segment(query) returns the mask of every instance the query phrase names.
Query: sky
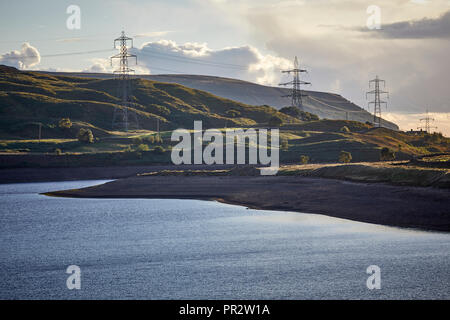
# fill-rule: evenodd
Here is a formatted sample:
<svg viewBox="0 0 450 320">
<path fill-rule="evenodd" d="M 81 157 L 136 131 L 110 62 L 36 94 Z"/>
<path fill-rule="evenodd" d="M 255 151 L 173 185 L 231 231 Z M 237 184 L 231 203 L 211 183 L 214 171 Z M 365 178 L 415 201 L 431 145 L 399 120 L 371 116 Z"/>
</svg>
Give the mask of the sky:
<svg viewBox="0 0 450 320">
<path fill-rule="evenodd" d="M 309 70 L 304 80 L 312 83 L 308 90 L 334 92 L 367 109 L 366 91 L 370 90 L 368 81 L 378 76 L 386 81 L 386 90 L 390 92 L 387 109 L 383 108 L 383 117 L 398 123 L 403 130 L 417 129 L 428 108 L 439 131 L 450 137 L 450 0 L 246 0 L 108 0 L 84 1 L 15 0 L 11 2 L 0 1 L 0 28 L 3 36 L 0 42 L 0 63 L 28 70 L 112 72 L 109 57 L 117 53 L 113 48 L 113 41 L 123 29 L 127 35 L 134 38 L 134 52 L 138 57 L 138 64 L 133 67 L 138 74 L 182 73 L 215 75 L 240 79 L 273 86 L 290 80 L 280 71 L 292 67 L 294 57 L 298 56 L 301 67 Z M 79 8 L 79 20 L 72 9 L 73 5 Z"/>
</svg>

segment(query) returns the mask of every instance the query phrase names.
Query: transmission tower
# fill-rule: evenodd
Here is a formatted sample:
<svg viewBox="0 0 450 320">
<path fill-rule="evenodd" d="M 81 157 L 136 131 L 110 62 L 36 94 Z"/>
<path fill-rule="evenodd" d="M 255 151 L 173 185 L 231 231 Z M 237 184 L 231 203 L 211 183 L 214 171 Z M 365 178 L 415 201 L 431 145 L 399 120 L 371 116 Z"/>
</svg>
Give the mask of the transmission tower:
<svg viewBox="0 0 450 320">
<path fill-rule="evenodd" d="M 135 58 L 137 63 L 137 56 L 128 52 L 128 48 L 133 48 L 133 39 L 126 36 L 124 31 L 122 31 L 121 36 L 114 40 L 114 48 L 119 49 L 119 53 L 111 58 L 111 67 L 113 64 L 113 59 L 119 59 L 119 66 L 117 70 L 114 70 L 115 80 L 117 80 L 119 85 L 119 96 L 121 96 L 121 104 L 122 108 L 115 108 L 114 111 L 112 126 L 113 128 L 122 129 L 128 131 L 130 124 L 130 113 L 136 129 L 138 126 L 137 113 L 129 109 L 134 104 L 130 101 L 131 85 L 131 75 L 135 71 L 128 66 L 128 58 Z M 132 46 L 128 47 L 128 42 L 130 42 Z"/>
<path fill-rule="evenodd" d="M 372 83 L 374 83 L 374 90 L 370 91 L 366 93 L 366 100 L 369 94 L 373 94 L 374 96 L 374 101 L 368 102 L 369 110 L 372 103 L 374 106 L 374 118 L 373 122 L 375 126 L 381 127 L 381 120 L 382 122 L 381 113 L 381 104 L 385 104 L 387 109 L 387 102 L 381 100 L 381 95 L 383 94 L 387 94 L 387 98 L 389 98 L 389 93 L 380 89 L 380 83 L 383 82 L 383 88 L 385 88 L 385 81 L 380 79 L 377 75 L 376 78 L 372 80 L 369 81 L 369 88 L 373 87 L 372 86 Z"/>
<path fill-rule="evenodd" d="M 425 123 L 425 125 L 420 127 L 418 127 L 418 129 L 423 130 L 425 130 L 426 133 L 431 133 L 431 129 L 437 129 L 437 127 L 433 126 L 431 126 L 431 122 L 434 121 L 435 121 L 435 119 L 430 117 L 427 108 L 426 113 L 426 117 L 419 120 L 422 122 L 423 120 Z"/>
<path fill-rule="evenodd" d="M 299 68 L 298 60 L 296 55 L 294 62 L 294 69 L 282 71 L 282 73 L 286 73 L 290 74 L 293 73 L 293 80 L 289 82 L 285 83 L 278 84 L 283 86 L 292 85 L 292 93 L 288 95 L 283 95 L 282 97 L 292 97 L 292 106 L 297 106 L 300 110 L 304 111 L 303 108 L 302 97 L 306 97 L 307 95 L 302 93 L 301 89 L 301 85 L 308 85 L 312 83 L 300 80 L 300 73 L 307 73 L 307 70 Z"/>
</svg>

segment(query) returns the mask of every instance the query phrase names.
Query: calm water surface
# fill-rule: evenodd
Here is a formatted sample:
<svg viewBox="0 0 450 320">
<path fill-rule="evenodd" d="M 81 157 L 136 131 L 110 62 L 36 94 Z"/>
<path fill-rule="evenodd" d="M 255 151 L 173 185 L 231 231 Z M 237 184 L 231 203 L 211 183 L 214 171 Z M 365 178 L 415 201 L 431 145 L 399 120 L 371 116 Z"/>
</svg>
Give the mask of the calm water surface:
<svg viewBox="0 0 450 320">
<path fill-rule="evenodd" d="M 38 183 L 0 185 L 0 299 L 7 299 L 235 299 L 379 299 L 383 298 L 406 299 L 450 299 L 450 234 L 414 231 L 373 225 L 315 215 L 255 210 L 213 202 L 190 200 L 111 199 L 71 199 L 46 197 L 38 194 L 45 191 L 75 188 L 102 183 L 102 181 Z M 70 265 L 79 265 L 82 271 L 82 290 L 67 290 L 65 269 Z M 366 268 L 370 265 L 381 266 L 382 290 L 368 290 Z"/>
</svg>

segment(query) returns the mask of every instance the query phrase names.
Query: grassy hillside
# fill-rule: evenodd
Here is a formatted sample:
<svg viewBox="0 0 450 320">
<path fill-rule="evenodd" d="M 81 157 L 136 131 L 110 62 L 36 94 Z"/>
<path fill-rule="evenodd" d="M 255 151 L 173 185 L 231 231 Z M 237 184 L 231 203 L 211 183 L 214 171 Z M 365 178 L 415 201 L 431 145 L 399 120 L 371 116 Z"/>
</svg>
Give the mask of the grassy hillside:
<svg viewBox="0 0 450 320">
<path fill-rule="evenodd" d="M 246 104 L 255 105 L 269 105 L 278 109 L 290 105 L 291 102 L 289 97 L 283 97 L 290 93 L 289 88 L 272 87 L 235 79 L 201 75 L 175 75 L 172 74 L 168 75 L 139 75 L 140 78 L 155 81 L 180 84 L 184 86 L 209 92 L 219 96 Z M 362 122 L 373 122 L 373 115 L 340 95 L 335 93 L 312 91 L 304 90 L 308 96 L 303 99 L 305 111 L 318 115 L 321 119 L 344 120 L 344 119 Z M 67 75 L 105 79 L 109 79 L 113 76 L 109 74 L 69 73 L 54 73 L 50 72 L 47 74 L 58 75 Z M 390 122 L 383 119 L 382 122 L 383 126 L 391 129 L 398 130 L 398 126 Z"/>
<path fill-rule="evenodd" d="M 206 92 L 185 87 L 177 84 L 135 79 L 133 83 L 133 107 L 131 111 L 137 114 L 140 127 L 127 132 L 112 130 L 112 119 L 114 110 L 121 107 L 117 96 L 117 84 L 114 80 L 60 76 L 30 72 L 21 72 L 13 68 L 0 66 L 0 167 L 23 166 L 65 166 L 170 163 L 170 148 L 175 144 L 170 141 L 171 131 L 178 128 L 192 129 L 194 120 L 203 120 L 203 128 L 268 127 L 269 120 L 276 115 L 284 121 L 280 128 L 280 160 L 284 163 L 299 163 L 302 155 L 308 157 L 310 163 L 336 163 L 342 151 L 351 152 L 352 162 L 379 161 L 382 148 L 388 148 L 395 153 L 395 159 L 404 160 L 419 156 L 439 153 L 450 154 L 450 139 L 434 134 L 414 134 L 382 128 L 375 128 L 363 122 L 343 120 L 323 120 L 304 122 L 279 112 L 268 106 L 252 106 L 215 96 Z M 82 143 L 76 139 L 79 128 L 88 128 L 94 133 L 94 143 Z M 71 128 L 59 128 L 58 123 L 61 118 L 70 118 L 73 124 Z M 157 118 L 160 124 L 162 141 L 155 141 Z M 40 122 L 42 126 L 42 141 L 37 140 Z"/>
<path fill-rule="evenodd" d="M 108 135 L 112 128 L 113 109 L 122 108 L 118 95 L 118 83 L 110 79 L 101 80 L 88 78 L 57 76 L 32 72 L 22 72 L 10 67 L 0 66 L 0 135 L 5 138 L 25 138 L 36 137 L 37 123 L 43 123 L 43 138 L 64 138 L 67 133 L 58 129 L 57 124 L 60 118 L 69 118 L 76 124 L 75 128 L 82 126 L 88 126 L 94 129 L 98 135 Z M 192 128 L 194 120 L 203 120 L 203 127 L 248 126 L 267 123 L 272 116 L 277 115 L 285 121 L 295 123 L 299 121 L 268 106 L 251 106 L 215 96 L 209 93 L 177 85 L 138 79 L 134 79 L 132 85 L 133 89 L 131 98 L 134 104 L 130 111 L 137 114 L 140 130 L 155 130 L 158 118 L 162 129 L 167 130 L 179 128 Z M 229 114 L 230 109 L 234 111 L 233 117 Z"/>
</svg>

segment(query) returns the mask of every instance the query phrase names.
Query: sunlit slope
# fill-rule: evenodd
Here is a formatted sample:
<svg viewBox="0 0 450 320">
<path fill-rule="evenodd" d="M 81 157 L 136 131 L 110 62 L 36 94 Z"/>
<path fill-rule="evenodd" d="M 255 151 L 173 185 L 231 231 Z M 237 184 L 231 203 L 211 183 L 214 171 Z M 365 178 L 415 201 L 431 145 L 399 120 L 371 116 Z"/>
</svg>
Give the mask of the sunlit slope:
<svg viewBox="0 0 450 320">
<path fill-rule="evenodd" d="M 59 76 L 34 72 L 22 72 L 10 67 L 0 66 L 0 130 L 4 135 L 28 137 L 32 130 L 35 137 L 36 123 L 40 122 L 49 129 L 57 124 L 59 119 L 68 117 L 74 122 L 80 122 L 105 132 L 113 129 L 112 124 L 114 109 L 122 108 L 118 97 L 118 85 L 116 81 L 109 79 L 84 78 L 69 76 Z M 137 114 L 140 129 L 149 130 L 155 130 L 159 119 L 160 129 L 169 130 L 179 128 L 192 128 L 194 120 L 202 120 L 204 127 L 249 126 L 266 123 L 275 115 L 281 118 L 287 123 L 295 123 L 300 121 L 277 111 L 275 108 L 264 106 L 253 106 L 219 97 L 210 93 L 182 86 L 177 84 L 163 83 L 141 79 L 134 79 L 133 84 L 132 99 L 134 103 L 132 111 Z"/>
<path fill-rule="evenodd" d="M 279 109 L 286 106 L 290 105 L 290 99 L 282 96 L 290 93 L 288 89 L 275 87 L 265 86 L 245 81 L 235 79 L 198 75 L 139 75 L 140 78 L 163 82 L 176 83 L 192 88 L 209 92 L 215 95 L 247 104 L 254 105 L 269 105 Z M 352 120 L 364 122 L 368 121 L 373 122 L 373 115 L 338 94 L 324 92 L 308 91 L 304 91 L 309 96 L 304 98 L 304 106 L 306 111 L 316 114 L 321 118 L 340 120 Z M 69 75 L 74 75 L 86 77 L 105 78 L 112 78 L 111 74 L 96 74 L 72 73 Z M 383 126 L 394 130 L 398 130 L 398 126 L 390 122 L 383 120 Z"/>
</svg>

